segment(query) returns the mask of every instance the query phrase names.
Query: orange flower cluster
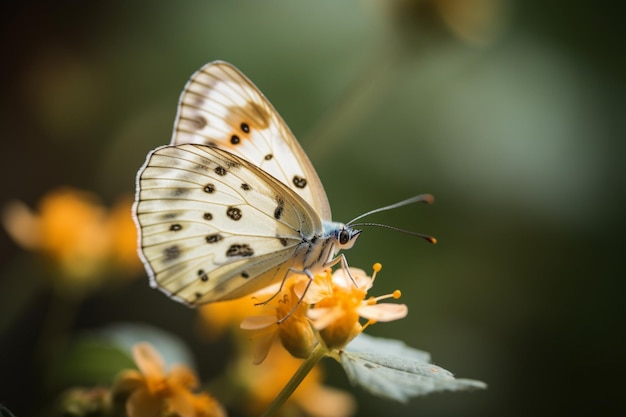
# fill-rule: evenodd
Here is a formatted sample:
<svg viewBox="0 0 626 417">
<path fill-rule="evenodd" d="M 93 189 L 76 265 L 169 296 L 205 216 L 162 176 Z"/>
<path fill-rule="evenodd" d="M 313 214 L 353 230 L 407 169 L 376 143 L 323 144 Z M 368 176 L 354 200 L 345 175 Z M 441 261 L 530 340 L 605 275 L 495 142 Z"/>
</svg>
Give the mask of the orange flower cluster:
<svg viewBox="0 0 626 417">
<path fill-rule="evenodd" d="M 198 380 L 190 369 L 182 365 L 174 366 L 169 372 L 165 372 L 165 366 L 161 357 L 151 345 L 146 343 L 141 343 L 134 346 L 133 351 L 133 356 L 139 370 L 128 370 L 123 372 L 115 383 L 113 390 L 117 396 L 125 394 L 126 400 L 126 412 L 129 417 L 158 417 L 175 414 L 181 417 L 225 417 L 226 413 L 218 402 L 207 393 L 196 393 L 192 392 L 198 387 Z"/>
<path fill-rule="evenodd" d="M 90 193 L 69 188 L 62 188 L 53 191 L 42 198 L 37 213 L 21 202 L 13 201 L 4 208 L 2 219 L 3 226 L 17 243 L 26 249 L 41 252 L 57 268 L 60 283 L 75 289 L 79 289 L 94 286 L 107 271 L 114 271 L 117 275 L 130 276 L 141 270 L 141 265 L 136 253 L 137 242 L 136 231 L 131 214 L 132 200 L 130 196 L 121 199 L 112 209 L 108 209 L 100 204 L 96 196 Z"/>
<path fill-rule="evenodd" d="M 289 282 L 282 294 L 278 298 L 273 314 L 248 317 L 241 324 L 241 328 L 256 331 L 255 337 L 259 340 L 255 357 L 255 362 L 260 362 L 266 357 L 274 339 L 278 337 L 286 349 L 296 358 L 306 358 L 317 344 L 321 343 L 329 350 L 340 350 L 369 325 L 378 321 L 385 322 L 404 318 L 409 311 L 405 304 L 379 303 L 383 299 L 400 297 L 400 291 L 379 297 L 367 297 L 367 292 L 372 288 L 376 275 L 381 269 L 381 264 L 375 264 L 373 277 L 369 277 L 364 271 L 356 268 L 350 268 L 349 272 L 340 268 L 333 273 L 329 271 L 315 276 L 313 282 L 306 278 Z M 360 321 L 360 317 L 367 320 L 363 325 Z"/>
</svg>

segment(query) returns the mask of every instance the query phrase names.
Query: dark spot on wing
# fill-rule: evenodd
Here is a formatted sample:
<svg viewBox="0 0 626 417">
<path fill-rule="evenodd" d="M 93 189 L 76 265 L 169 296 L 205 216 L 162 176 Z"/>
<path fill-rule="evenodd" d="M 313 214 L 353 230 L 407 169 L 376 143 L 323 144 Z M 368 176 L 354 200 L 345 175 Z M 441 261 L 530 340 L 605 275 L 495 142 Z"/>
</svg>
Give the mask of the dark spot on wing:
<svg viewBox="0 0 626 417">
<path fill-rule="evenodd" d="M 165 257 L 164 262 L 169 262 L 175 260 L 179 258 L 181 254 L 180 248 L 176 245 L 172 245 L 174 246 L 167 247 L 163 252 Z"/>
<path fill-rule="evenodd" d="M 246 244 L 232 244 L 228 249 L 226 253 L 227 258 L 228 257 L 236 257 L 234 256 L 248 257 L 252 256 L 254 253 L 253 249 L 248 245 Z"/>
<path fill-rule="evenodd" d="M 293 177 L 293 184 L 298 188 L 304 188 L 307 184 L 307 182 L 305 178 L 300 177 L 296 175 L 296 176 Z"/>
<path fill-rule="evenodd" d="M 282 216 L 284 209 L 284 199 L 279 196 L 278 195 L 276 199 L 277 201 L 277 206 L 274 212 L 274 216 L 276 219 L 280 219 Z"/>
<path fill-rule="evenodd" d="M 178 187 L 172 192 L 172 196 L 174 197 L 178 197 L 183 195 L 189 191 L 190 190 L 185 188 L 179 187 Z"/>
<path fill-rule="evenodd" d="M 241 219 L 242 215 L 242 213 L 240 209 L 235 207 L 229 207 L 227 210 L 227 216 L 233 220 L 237 221 Z"/>
<path fill-rule="evenodd" d="M 197 116 L 187 119 L 191 124 L 193 124 L 195 129 L 197 130 L 201 130 L 208 125 L 208 120 L 204 117 L 201 115 L 197 115 Z"/>
<path fill-rule="evenodd" d="M 206 282 L 209 280 L 208 274 L 202 269 L 199 269 L 197 272 L 198 275 L 201 281 Z"/>
<path fill-rule="evenodd" d="M 223 235 L 222 237 L 220 234 L 214 234 L 206 236 L 206 242 L 211 244 L 214 243 L 218 242 L 223 239 Z"/>
</svg>

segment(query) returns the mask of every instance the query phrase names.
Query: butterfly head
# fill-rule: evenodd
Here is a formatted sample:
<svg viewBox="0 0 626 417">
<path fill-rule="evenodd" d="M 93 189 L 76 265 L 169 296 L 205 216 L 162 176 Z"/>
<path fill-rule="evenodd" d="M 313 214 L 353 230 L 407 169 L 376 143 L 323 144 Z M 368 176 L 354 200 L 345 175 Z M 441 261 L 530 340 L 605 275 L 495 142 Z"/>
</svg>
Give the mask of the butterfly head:
<svg viewBox="0 0 626 417">
<path fill-rule="evenodd" d="M 350 249 L 354 244 L 356 240 L 362 231 L 352 228 L 348 225 L 340 224 L 335 230 L 335 238 L 339 249 Z"/>
</svg>

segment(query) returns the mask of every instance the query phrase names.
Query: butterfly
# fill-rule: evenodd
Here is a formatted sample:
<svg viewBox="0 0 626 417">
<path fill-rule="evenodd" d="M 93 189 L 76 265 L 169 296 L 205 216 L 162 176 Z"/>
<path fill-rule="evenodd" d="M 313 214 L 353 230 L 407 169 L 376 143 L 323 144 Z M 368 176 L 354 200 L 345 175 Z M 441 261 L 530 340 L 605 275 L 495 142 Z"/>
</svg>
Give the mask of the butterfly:
<svg viewBox="0 0 626 417">
<path fill-rule="evenodd" d="M 181 94 L 171 144 L 151 151 L 137 174 L 136 197 L 133 212 L 139 232 L 139 252 L 153 285 L 176 300 L 191 306 L 242 297 L 282 280 L 292 273 L 303 274 L 312 279 L 314 274 L 340 262 L 347 268 L 345 257 L 339 251 L 351 248 L 361 232 L 347 224 L 332 221 L 329 203 L 322 184 L 311 162 L 279 114 L 254 84 L 230 63 L 215 61 L 205 65 L 191 77 Z M 425 201 L 431 196 L 419 196 L 411 201 Z"/>
</svg>

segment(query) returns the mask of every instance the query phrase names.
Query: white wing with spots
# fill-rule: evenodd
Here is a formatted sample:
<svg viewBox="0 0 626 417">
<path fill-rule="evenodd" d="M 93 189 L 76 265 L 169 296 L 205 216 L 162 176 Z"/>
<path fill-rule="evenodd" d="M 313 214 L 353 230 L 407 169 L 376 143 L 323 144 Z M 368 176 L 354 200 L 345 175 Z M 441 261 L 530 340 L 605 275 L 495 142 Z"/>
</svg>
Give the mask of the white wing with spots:
<svg viewBox="0 0 626 417">
<path fill-rule="evenodd" d="M 187 143 L 208 144 L 224 149 L 243 158 L 277 179 L 294 191 L 312 206 L 321 219 L 331 221 L 331 213 L 326 194 L 319 178 L 309 159 L 281 117 L 270 103 L 251 81 L 232 65 L 221 61 L 215 61 L 206 65 L 193 75 L 187 84 L 180 98 L 173 136 L 171 143 L 175 145 Z"/>
<path fill-rule="evenodd" d="M 188 144 L 158 148 L 149 154 L 145 164 L 138 173 L 136 203 L 134 207 L 135 218 L 141 231 L 140 252 L 151 278 L 152 285 L 158 287 L 172 297 L 191 305 L 240 297 L 283 279 L 289 267 L 301 269 L 304 257 L 302 239 L 311 237 L 322 232 L 322 222 L 314 208 L 293 191 L 248 161 L 215 147 Z"/>
</svg>

